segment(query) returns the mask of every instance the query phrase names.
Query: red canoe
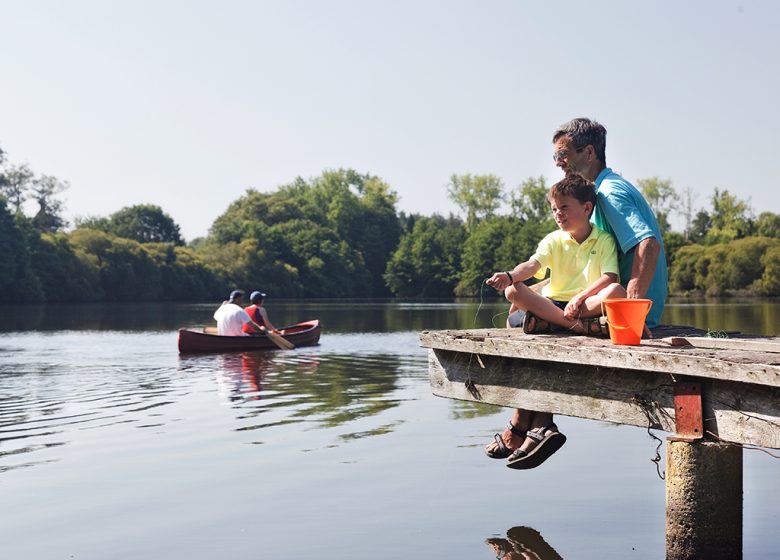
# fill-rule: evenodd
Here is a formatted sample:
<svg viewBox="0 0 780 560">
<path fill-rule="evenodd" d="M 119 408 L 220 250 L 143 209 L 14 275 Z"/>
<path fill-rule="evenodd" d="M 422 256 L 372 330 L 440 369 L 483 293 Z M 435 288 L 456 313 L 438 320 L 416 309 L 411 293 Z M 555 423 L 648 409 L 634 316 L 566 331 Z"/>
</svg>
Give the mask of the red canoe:
<svg viewBox="0 0 780 560">
<path fill-rule="evenodd" d="M 216 330 L 208 327 L 198 327 L 196 328 L 186 328 L 178 330 L 178 348 L 180 353 L 197 353 L 243 351 L 248 350 L 265 350 L 278 349 L 279 347 L 265 335 L 247 336 L 221 336 L 208 331 Z M 280 330 L 281 336 L 297 347 L 315 345 L 319 342 L 321 328 L 318 320 L 312 320 L 286 327 Z"/>
</svg>

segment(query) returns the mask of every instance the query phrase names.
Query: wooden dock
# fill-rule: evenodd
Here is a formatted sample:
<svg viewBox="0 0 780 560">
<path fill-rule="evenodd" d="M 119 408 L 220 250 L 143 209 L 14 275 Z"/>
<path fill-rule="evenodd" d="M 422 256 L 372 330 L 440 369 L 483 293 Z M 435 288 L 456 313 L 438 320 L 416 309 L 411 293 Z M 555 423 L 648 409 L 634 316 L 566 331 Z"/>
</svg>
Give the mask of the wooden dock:
<svg viewBox="0 0 780 560">
<path fill-rule="evenodd" d="M 420 335 L 421 346 L 429 348 L 429 375 L 433 393 L 438 396 L 663 430 L 670 433 L 667 442 L 666 486 L 667 504 L 667 558 L 676 560 L 686 558 L 740 558 L 742 553 L 742 445 L 780 448 L 780 339 L 734 335 L 728 338 L 707 338 L 704 332 L 690 327 L 658 327 L 652 340 L 643 340 L 640 346 L 618 346 L 605 339 L 564 334 L 526 335 L 518 329 L 492 329 L 424 331 Z"/>
</svg>

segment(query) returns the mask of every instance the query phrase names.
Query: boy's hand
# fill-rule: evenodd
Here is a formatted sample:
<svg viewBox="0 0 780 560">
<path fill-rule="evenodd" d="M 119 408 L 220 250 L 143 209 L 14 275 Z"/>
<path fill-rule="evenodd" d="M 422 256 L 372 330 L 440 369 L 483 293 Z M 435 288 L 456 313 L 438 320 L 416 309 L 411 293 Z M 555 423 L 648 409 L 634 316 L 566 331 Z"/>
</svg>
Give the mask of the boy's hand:
<svg viewBox="0 0 780 560">
<path fill-rule="evenodd" d="M 494 288 L 499 291 L 503 290 L 511 284 L 510 280 L 506 272 L 495 272 L 490 278 L 486 280 L 486 284 Z"/>
<path fill-rule="evenodd" d="M 563 313 L 565 318 L 572 320 L 577 319 L 581 316 L 582 310 L 581 308 L 585 300 L 576 296 L 569 301 L 564 309 Z"/>
</svg>

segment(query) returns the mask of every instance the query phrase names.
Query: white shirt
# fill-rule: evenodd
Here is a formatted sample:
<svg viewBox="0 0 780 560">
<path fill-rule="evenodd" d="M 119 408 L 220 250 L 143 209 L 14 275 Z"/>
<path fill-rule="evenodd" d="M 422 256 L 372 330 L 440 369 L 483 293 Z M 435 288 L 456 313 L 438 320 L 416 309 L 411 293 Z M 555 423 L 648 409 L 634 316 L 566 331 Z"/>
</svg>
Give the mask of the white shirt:
<svg viewBox="0 0 780 560">
<path fill-rule="evenodd" d="M 218 335 L 229 336 L 243 336 L 247 334 L 242 331 L 242 325 L 251 321 L 251 319 L 244 309 L 237 305 L 232 303 L 226 303 L 219 308 L 214 314 L 214 318 L 217 322 L 217 327 Z"/>
</svg>

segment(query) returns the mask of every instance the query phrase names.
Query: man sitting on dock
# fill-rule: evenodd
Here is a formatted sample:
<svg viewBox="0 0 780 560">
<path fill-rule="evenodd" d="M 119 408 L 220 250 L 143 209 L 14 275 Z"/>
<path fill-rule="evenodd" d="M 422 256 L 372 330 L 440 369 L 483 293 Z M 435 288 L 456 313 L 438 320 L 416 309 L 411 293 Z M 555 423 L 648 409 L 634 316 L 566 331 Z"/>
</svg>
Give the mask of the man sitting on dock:
<svg viewBox="0 0 780 560">
<path fill-rule="evenodd" d="M 664 307 L 667 294 L 667 273 L 666 260 L 661 233 L 655 215 L 642 195 L 633 185 L 606 166 L 606 129 L 601 124 L 586 118 L 576 118 L 560 126 L 553 135 L 554 150 L 553 160 L 567 174 L 578 174 L 596 185 L 597 203 L 592 219 L 596 226 L 615 235 L 618 245 L 618 263 L 621 282 L 626 289 L 627 297 L 635 299 L 647 298 L 653 301 L 645 326 L 645 336 L 652 337 L 651 329 L 658 325 Z M 561 438 L 548 429 L 538 433 L 539 426 L 552 426 L 552 414 L 516 409 L 505 431 L 484 449 L 493 458 L 510 458 L 512 468 L 531 468 L 539 465 L 562 445 Z M 521 458 L 512 457 L 517 453 Z"/>
</svg>

